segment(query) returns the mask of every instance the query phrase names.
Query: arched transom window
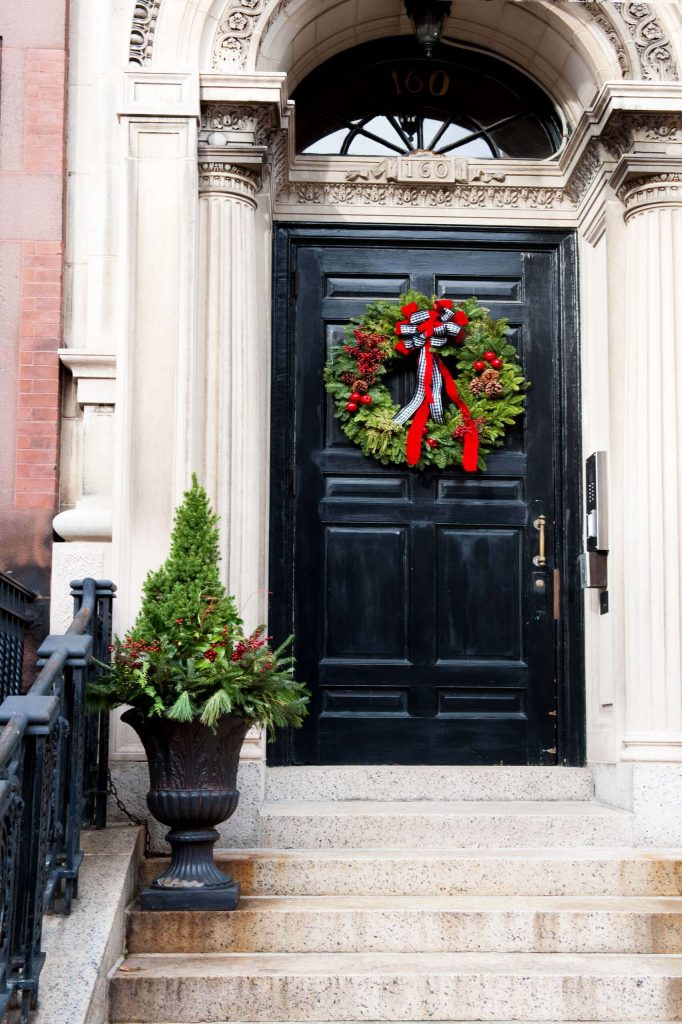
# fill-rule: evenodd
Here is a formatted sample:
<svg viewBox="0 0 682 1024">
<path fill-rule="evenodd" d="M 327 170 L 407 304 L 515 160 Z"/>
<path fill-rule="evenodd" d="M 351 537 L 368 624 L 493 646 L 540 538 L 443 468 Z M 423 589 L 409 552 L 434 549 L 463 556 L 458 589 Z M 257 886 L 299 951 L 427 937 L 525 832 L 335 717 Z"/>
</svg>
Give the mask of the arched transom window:
<svg viewBox="0 0 682 1024">
<path fill-rule="evenodd" d="M 295 90 L 297 149 L 298 153 L 359 156 L 385 156 L 420 151 L 477 158 L 548 159 L 556 153 L 562 141 L 562 121 L 547 94 L 533 81 L 503 61 L 487 54 L 442 42 L 432 58 L 426 58 L 414 39 L 402 36 L 356 46 L 325 62 L 308 75 Z"/>
</svg>

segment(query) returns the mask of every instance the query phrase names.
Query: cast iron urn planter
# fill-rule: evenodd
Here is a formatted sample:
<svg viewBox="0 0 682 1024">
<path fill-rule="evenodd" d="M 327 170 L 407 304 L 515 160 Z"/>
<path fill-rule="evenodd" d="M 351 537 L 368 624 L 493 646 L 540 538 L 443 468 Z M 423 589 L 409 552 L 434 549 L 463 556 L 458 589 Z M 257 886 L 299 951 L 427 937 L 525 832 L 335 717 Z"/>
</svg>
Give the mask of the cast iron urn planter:
<svg viewBox="0 0 682 1024">
<path fill-rule="evenodd" d="M 239 798 L 236 782 L 240 751 L 250 723 L 241 717 L 225 716 L 219 719 L 214 730 L 196 721 L 184 723 L 162 718 L 146 718 L 137 708 L 130 708 L 121 718 L 137 732 L 145 749 L 150 773 L 150 790 L 147 795 L 147 804 L 154 818 L 171 827 L 166 837 L 172 849 L 170 866 L 140 894 L 142 910 L 235 910 L 239 900 L 240 884 L 222 872 L 214 862 L 213 847 L 219 836 L 214 826 L 228 819 L 235 811 Z"/>
</svg>

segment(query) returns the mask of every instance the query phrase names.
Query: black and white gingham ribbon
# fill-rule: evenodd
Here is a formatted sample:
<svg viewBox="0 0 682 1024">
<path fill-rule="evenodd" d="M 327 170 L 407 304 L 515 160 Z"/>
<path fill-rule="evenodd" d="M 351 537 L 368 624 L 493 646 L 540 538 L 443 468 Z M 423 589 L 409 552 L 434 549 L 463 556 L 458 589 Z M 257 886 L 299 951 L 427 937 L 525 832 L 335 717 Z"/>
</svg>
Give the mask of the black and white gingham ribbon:
<svg viewBox="0 0 682 1024">
<path fill-rule="evenodd" d="M 415 414 L 426 398 L 425 381 L 427 363 L 425 347 L 430 340 L 432 349 L 444 347 L 451 338 L 455 338 L 461 333 L 461 328 L 452 322 L 454 311 L 449 309 L 439 311 L 440 323 L 434 327 L 431 338 L 420 331 L 420 325 L 431 319 L 429 312 L 419 311 L 410 315 L 409 322 L 397 325 L 396 331 L 407 350 L 419 349 L 417 387 L 411 400 L 393 418 L 394 422 L 403 425 Z M 433 400 L 429 407 L 431 418 L 437 423 L 442 423 L 444 418 L 442 399 L 442 376 L 438 366 L 438 362 L 435 358 L 432 363 L 432 375 L 431 388 Z"/>
</svg>

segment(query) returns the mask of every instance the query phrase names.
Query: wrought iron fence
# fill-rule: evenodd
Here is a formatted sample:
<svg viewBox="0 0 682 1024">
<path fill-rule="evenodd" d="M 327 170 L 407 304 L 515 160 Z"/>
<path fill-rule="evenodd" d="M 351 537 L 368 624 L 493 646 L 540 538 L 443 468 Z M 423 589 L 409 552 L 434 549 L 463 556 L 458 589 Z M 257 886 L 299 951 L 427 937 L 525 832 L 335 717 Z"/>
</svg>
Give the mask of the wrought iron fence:
<svg viewBox="0 0 682 1024">
<path fill-rule="evenodd" d="M 23 1024 L 37 1004 L 39 978 L 44 959 L 41 947 L 42 920 L 46 910 L 70 914 L 72 899 L 78 895 L 78 874 L 83 855 L 79 845 L 82 824 L 104 826 L 106 805 L 107 735 L 104 719 L 86 714 L 85 691 L 88 675 L 99 670 L 97 660 L 107 660 L 106 651 L 111 635 L 111 606 L 115 588 L 111 582 L 87 579 L 71 584 L 76 608 L 74 618 L 65 635 L 50 635 L 39 649 L 39 674 L 27 694 L 8 696 L 0 706 L 0 1020 L 10 1007 L 16 1007 Z"/>
<path fill-rule="evenodd" d="M 24 631 L 32 623 L 26 606 L 35 599 L 35 594 L 8 575 L 0 572 L 0 701 L 8 696 L 19 694 L 21 690 L 24 650 Z"/>
</svg>

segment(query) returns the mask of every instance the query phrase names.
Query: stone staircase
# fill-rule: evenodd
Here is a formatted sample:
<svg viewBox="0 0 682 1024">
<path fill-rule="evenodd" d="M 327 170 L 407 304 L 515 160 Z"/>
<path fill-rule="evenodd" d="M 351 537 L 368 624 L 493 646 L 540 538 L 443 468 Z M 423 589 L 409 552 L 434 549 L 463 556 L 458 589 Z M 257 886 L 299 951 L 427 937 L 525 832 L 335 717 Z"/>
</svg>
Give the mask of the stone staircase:
<svg viewBox="0 0 682 1024">
<path fill-rule="evenodd" d="M 224 867 L 242 882 L 243 899 L 236 913 L 142 913 L 132 906 L 128 922 L 128 954 L 110 979 L 110 1022 L 133 1024 L 224 1024 L 228 1021 L 672 1021 L 682 1017 L 682 852 L 631 849 L 631 815 L 594 802 L 591 772 L 582 769 L 337 767 L 270 769 L 261 814 L 262 849 L 220 854 Z M 159 872 L 158 861 L 143 865 L 143 883 Z"/>
</svg>

